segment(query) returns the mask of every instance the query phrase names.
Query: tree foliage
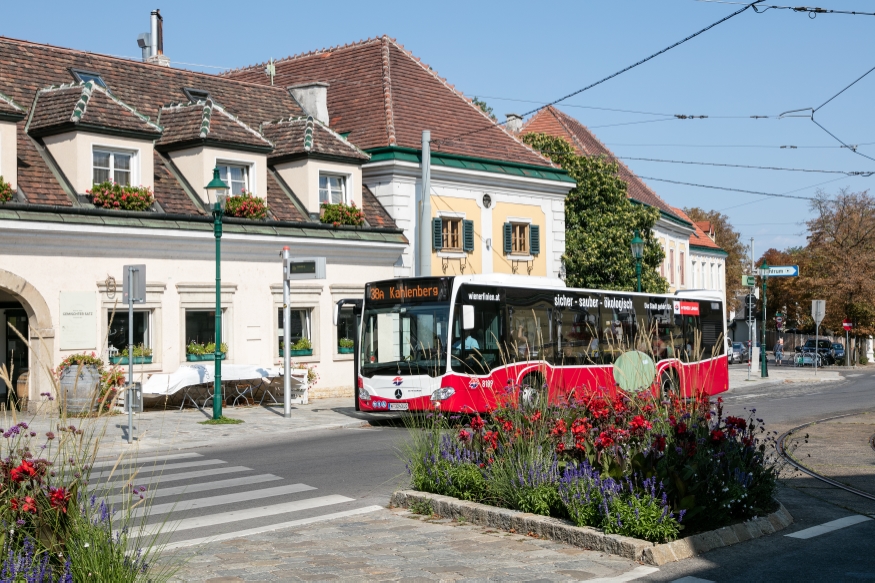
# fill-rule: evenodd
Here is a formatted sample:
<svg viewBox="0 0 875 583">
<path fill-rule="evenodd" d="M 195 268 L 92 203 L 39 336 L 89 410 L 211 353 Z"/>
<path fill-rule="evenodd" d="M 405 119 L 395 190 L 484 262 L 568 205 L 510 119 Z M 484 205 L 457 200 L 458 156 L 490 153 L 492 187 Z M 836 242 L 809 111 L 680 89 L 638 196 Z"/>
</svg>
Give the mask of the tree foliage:
<svg viewBox="0 0 875 583">
<path fill-rule="evenodd" d="M 741 276 L 745 273 L 745 269 L 748 247 L 742 243 L 740 234 L 733 228 L 727 216 L 715 210 L 708 211 L 696 207 L 683 209 L 685 213 L 695 222 L 707 221 L 711 223 L 715 236 L 715 243 L 727 252 L 725 272 L 726 299 L 727 311 L 740 308 L 741 303 L 741 297 L 747 293 L 741 284 Z"/>
<path fill-rule="evenodd" d="M 477 106 L 488 116 L 494 121 L 497 121 L 497 119 L 493 112 L 493 108 L 487 104 L 484 100 L 481 100 L 476 96 L 472 99 L 472 103 Z"/>
<path fill-rule="evenodd" d="M 636 263 L 631 254 L 631 241 L 637 228 L 646 242 L 642 264 L 642 292 L 663 293 L 669 289 L 666 280 L 658 274 L 658 269 L 664 258 L 664 252 L 652 234 L 652 229 L 659 217 L 657 209 L 633 202 L 627 196 L 627 185 L 618 175 L 618 164 L 601 157 L 580 156 L 565 139 L 544 134 L 526 134 L 523 140 L 562 167 L 577 182 L 577 186 L 567 195 L 565 202 L 565 222 L 566 240 L 563 260 L 566 270 L 566 281 L 570 286 L 620 290 L 636 290 Z"/>
</svg>

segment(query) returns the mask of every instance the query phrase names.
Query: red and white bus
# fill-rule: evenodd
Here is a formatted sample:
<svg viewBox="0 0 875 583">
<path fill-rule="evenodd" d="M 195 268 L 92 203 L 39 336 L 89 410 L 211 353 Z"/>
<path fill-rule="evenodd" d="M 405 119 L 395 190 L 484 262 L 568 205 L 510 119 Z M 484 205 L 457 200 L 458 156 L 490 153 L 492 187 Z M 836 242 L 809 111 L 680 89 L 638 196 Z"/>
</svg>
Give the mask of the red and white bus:
<svg viewBox="0 0 875 583">
<path fill-rule="evenodd" d="M 677 391 L 683 396 L 716 394 L 728 389 L 725 306 L 721 294 L 711 291 L 685 291 L 667 295 L 566 288 L 560 279 L 497 275 L 407 278 L 369 283 L 366 287 L 356 348 L 357 406 L 366 411 L 428 410 L 438 405 L 442 411 L 473 413 L 486 411 L 495 405 L 497 397 L 510 391 L 547 391 L 551 400 L 617 390 Z"/>
</svg>

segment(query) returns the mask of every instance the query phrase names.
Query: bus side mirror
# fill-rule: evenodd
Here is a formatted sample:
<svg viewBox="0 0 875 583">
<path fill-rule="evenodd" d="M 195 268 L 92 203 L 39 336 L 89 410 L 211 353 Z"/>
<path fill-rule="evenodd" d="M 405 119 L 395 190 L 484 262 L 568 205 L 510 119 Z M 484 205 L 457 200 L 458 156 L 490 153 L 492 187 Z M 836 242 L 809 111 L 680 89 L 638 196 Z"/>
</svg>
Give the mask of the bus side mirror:
<svg viewBox="0 0 875 583">
<path fill-rule="evenodd" d="M 463 329 L 468 330 L 475 328 L 474 305 L 462 305 L 462 323 Z"/>
</svg>

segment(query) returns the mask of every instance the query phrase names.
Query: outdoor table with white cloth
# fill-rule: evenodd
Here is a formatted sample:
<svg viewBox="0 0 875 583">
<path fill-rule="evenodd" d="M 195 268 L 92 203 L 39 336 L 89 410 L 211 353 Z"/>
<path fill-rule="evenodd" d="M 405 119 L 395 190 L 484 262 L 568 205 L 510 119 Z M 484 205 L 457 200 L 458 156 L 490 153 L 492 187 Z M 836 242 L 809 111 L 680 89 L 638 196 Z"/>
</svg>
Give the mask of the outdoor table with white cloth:
<svg viewBox="0 0 875 583">
<path fill-rule="evenodd" d="M 214 362 L 202 362 L 182 365 L 174 373 L 158 373 L 151 375 L 143 385 L 142 390 L 144 399 L 175 395 L 179 391 L 183 392 L 182 407 L 188 400 L 201 410 L 213 397 L 211 388 L 208 395 L 200 405 L 190 393 L 193 388 L 214 384 Z M 234 404 L 241 400 L 254 399 L 255 392 L 260 386 L 262 390 L 261 403 L 267 397 L 278 403 L 276 397 L 270 392 L 269 387 L 272 379 L 283 376 L 283 368 L 276 366 L 264 366 L 241 364 L 223 364 L 221 368 L 223 399 Z M 305 405 L 307 397 L 307 370 L 292 368 L 290 376 L 294 392 L 298 394 L 295 401 L 302 399 Z"/>
</svg>

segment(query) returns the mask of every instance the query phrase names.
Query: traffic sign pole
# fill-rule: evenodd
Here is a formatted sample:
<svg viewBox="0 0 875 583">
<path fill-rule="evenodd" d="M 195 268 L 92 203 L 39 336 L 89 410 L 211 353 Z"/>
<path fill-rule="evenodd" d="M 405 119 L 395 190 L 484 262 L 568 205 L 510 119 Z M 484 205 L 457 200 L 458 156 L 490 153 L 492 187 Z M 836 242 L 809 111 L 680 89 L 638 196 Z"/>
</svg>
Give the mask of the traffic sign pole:
<svg viewBox="0 0 875 583">
<path fill-rule="evenodd" d="M 768 378 L 768 373 L 766 351 L 766 333 L 767 311 L 767 280 L 770 274 L 770 269 L 764 259 L 764 261 L 761 267 L 762 272 L 763 294 L 763 319 L 761 353 L 761 378 Z"/>
</svg>

